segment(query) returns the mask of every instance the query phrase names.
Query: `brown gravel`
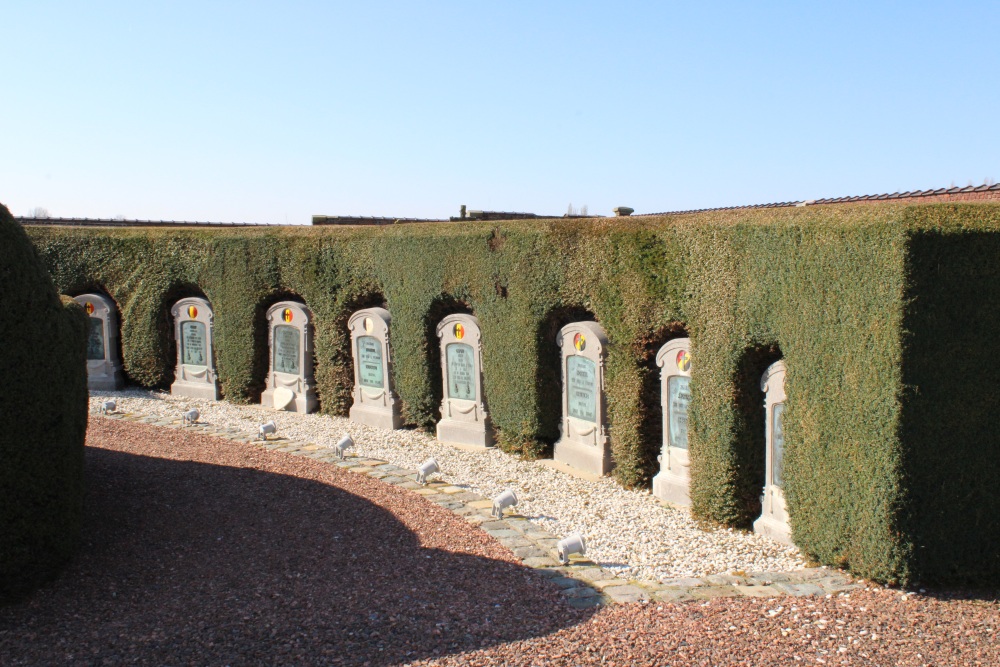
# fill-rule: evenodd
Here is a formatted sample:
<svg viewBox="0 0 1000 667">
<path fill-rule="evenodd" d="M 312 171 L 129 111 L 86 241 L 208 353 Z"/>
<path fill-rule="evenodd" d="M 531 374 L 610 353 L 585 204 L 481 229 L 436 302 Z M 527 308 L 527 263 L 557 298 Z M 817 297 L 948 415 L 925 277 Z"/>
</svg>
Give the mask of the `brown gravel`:
<svg viewBox="0 0 1000 667">
<path fill-rule="evenodd" d="M 0 664 L 48 664 L 214 664 L 631 665 L 910 665 L 1000 666 L 1000 605 L 991 594 L 965 599 L 870 589 L 827 598 L 732 599 L 614 606 L 593 614 L 568 608 L 547 582 L 517 564 L 508 550 L 461 519 L 412 493 L 318 462 L 207 437 L 135 424 L 93 419 L 88 437 L 88 517 L 81 554 L 63 576 L 20 605 L 0 609 Z"/>
</svg>

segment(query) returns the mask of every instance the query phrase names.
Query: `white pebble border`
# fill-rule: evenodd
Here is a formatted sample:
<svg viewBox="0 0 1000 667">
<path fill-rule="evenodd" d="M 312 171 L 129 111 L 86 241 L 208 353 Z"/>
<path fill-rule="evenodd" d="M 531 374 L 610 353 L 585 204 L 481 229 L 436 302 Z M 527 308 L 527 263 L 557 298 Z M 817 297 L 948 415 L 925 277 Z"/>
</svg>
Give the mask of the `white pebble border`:
<svg viewBox="0 0 1000 667">
<path fill-rule="evenodd" d="M 404 468 L 414 469 L 432 455 L 441 465 L 440 479 L 491 499 L 509 487 L 519 498 L 516 512 L 557 536 L 580 531 L 587 539 L 587 556 L 602 567 L 626 579 L 661 581 L 666 579 L 738 572 L 779 572 L 803 569 L 807 566 L 796 549 L 755 534 L 731 529 L 702 530 L 692 519 L 688 510 L 661 505 L 648 491 L 628 491 L 607 477 L 596 481 L 580 479 L 532 461 L 524 461 L 496 449 L 468 451 L 449 446 L 418 430 L 388 431 L 360 425 L 343 418 L 312 414 L 305 415 L 249 406 L 171 396 L 163 392 L 129 389 L 117 392 L 90 392 L 90 408 L 94 412 L 104 400 L 116 400 L 118 411 L 175 419 L 194 407 L 202 414 L 198 423 L 236 428 L 252 436 L 263 422 L 274 420 L 280 436 L 331 448 L 345 433 L 350 433 L 357 446 L 350 454 L 384 460 Z"/>
</svg>

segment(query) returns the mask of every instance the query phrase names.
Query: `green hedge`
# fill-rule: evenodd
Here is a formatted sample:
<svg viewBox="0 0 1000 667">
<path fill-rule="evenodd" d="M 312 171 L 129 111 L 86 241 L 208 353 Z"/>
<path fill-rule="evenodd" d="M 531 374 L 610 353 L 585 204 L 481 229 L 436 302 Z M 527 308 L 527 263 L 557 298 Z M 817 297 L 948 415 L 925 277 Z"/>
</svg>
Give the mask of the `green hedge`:
<svg viewBox="0 0 1000 667">
<path fill-rule="evenodd" d="M 85 336 L 86 315 L 74 301 L 61 301 L 31 241 L 6 208 L 0 205 L 0 404 L 3 417 L 0 427 L 0 601 L 8 602 L 22 596 L 53 575 L 73 555 L 79 538 L 82 510 L 83 450 L 87 419 Z"/>
<path fill-rule="evenodd" d="M 608 332 L 607 393 L 615 475 L 625 486 L 648 486 L 661 444 L 657 374 L 651 359 L 664 340 L 688 333 L 693 347 L 691 438 L 693 512 L 702 519 L 746 528 L 757 515 L 763 475 L 763 422 L 759 375 L 779 354 L 787 363 L 786 490 L 796 543 L 820 562 L 846 565 L 862 575 L 888 581 L 1000 576 L 995 553 L 1000 522 L 990 521 L 1000 502 L 985 480 L 1000 456 L 988 438 L 995 388 L 959 386 L 936 366 L 940 335 L 961 330 L 954 343 L 969 357 L 977 385 L 999 368 L 988 353 L 990 316 L 1000 298 L 964 279 L 992 273 L 989 245 L 949 252 L 947 262 L 962 303 L 948 302 L 942 282 L 934 280 L 937 252 L 975 234 L 991 240 L 997 235 L 1000 206 L 985 204 L 941 205 L 864 204 L 718 212 L 651 218 L 415 224 L 373 228 L 174 229 L 74 229 L 35 227 L 30 232 L 60 289 L 72 294 L 95 289 L 110 293 L 122 310 L 125 372 L 137 384 L 166 387 L 172 379 L 173 353 L 167 312 L 173 299 L 190 294 L 206 295 L 215 308 L 218 369 L 223 392 L 230 400 L 257 401 L 266 365 L 264 309 L 288 295 L 303 299 L 316 315 L 316 376 L 322 411 L 343 415 L 349 406 L 351 370 L 346 319 L 355 308 L 382 303 L 392 312 L 395 378 L 407 422 L 425 428 L 435 423 L 440 394 L 434 324 L 448 312 L 474 312 L 483 326 L 485 394 L 504 450 L 531 456 L 545 455 L 556 438 L 560 410 L 555 330 L 572 319 L 596 319 Z M 970 455 L 950 462 L 955 479 L 934 485 L 942 437 L 947 447 Z M 966 509 L 947 526 L 922 521 L 937 503 Z M 937 419 L 954 407 L 963 415 L 955 444 Z M 960 527 L 965 519 L 979 522 L 966 534 Z M 982 317 L 971 331 L 963 321 Z"/>
</svg>

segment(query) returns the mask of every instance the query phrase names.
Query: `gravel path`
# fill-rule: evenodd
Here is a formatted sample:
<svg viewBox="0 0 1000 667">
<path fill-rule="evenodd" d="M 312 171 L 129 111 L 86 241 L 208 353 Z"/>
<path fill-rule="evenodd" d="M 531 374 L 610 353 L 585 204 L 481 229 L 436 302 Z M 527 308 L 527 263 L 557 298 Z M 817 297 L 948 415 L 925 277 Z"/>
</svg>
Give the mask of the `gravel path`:
<svg viewBox="0 0 1000 667">
<path fill-rule="evenodd" d="M 0 608 L 0 662 L 6 665 L 394 665 L 631 666 L 812 665 L 939 666 L 1000 665 L 1000 604 L 995 595 L 962 600 L 874 588 L 821 597 L 729 598 L 687 602 L 617 605 L 594 611 L 569 608 L 551 583 L 517 564 L 509 551 L 464 520 L 411 492 L 313 460 L 190 433 L 120 421 L 93 419 L 88 432 L 85 539 L 76 561 L 56 580 L 19 605 Z"/>
<path fill-rule="evenodd" d="M 580 531 L 587 539 L 588 557 L 626 579 L 659 580 L 680 577 L 699 577 L 736 571 L 791 571 L 806 566 L 796 550 L 751 533 L 724 529 L 705 531 L 695 524 L 688 511 L 661 505 L 646 491 L 627 491 L 607 477 L 596 482 L 575 478 L 535 462 L 523 461 L 497 450 L 467 451 L 443 444 L 422 432 L 409 430 L 387 431 L 359 425 L 342 418 L 273 411 L 256 406 L 245 406 L 177 397 L 161 392 L 130 390 L 90 395 L 92 410 L 109 397 L 117 401 L 119 410 L 174 418 L 194 407 L 201 412 L 201 422 L 237 428 L 256 434 L 258 424 L 274 419 L 281 435 L 330 447 L 344 434 L 350 432 L 357 444 L 356 454 L 385 460 L 411 470 L 433 455 L 441 466 L 443 479 L 490 498 L 511 487 L 519 497 L 517 512 L 558 536 Z"/>
<path fill-rule="evenodd" d="M 418 495 L 324 463 L 223 440 L 143 425 L 93 418 L 88 431 L 86 537 L 76 560 L 62 576 L 21 604 L 0 609 L 0 665 L 141 664 L 160 665 L 257 664 L 392 664 L 544 634 L 588 618 L 587 612 L 570 609 L 553 586 L 519 564 L 509 550 L 456 515 L 424 500 Z"/>
<path fill-rule="evenodd" d="M 886 590 L 868 590 L 830 597 L 767 600 L 750 598 L 718 599 L 700 603 L 625 605 L 607 608 L 585 622 L 544 637 L 512 642 L 494 648 L 416 663 L 422 665 L 476 667 L 489 665 L 519 667 L 604 665 L 653 667 L 728 666 L 778 667 L 788 665 L 836 665 L 894 667 L 993 667 L 1000 664 L 1000 641 L 996 638 L 1000 622 L 1000 606 L 994 596 L 993 601 L 936 599 Z"/>
</svg>

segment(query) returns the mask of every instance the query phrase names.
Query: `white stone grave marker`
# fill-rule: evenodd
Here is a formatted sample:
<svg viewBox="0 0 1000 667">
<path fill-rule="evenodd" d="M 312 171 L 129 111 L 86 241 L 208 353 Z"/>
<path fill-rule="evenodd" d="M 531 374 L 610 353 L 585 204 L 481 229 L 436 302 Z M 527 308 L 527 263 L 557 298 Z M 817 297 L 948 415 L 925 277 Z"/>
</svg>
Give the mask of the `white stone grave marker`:
<svg viewBox="0 0 1000 667">
<path fill-rule="evenodd" d="M 437 437 L 440 441 L 486 447 L 494 445 L 491 421 L 484 400 L 481 357 L 481 333 L 477 317 L 466 314 L 453 314 L 444 318 L 437 327 L 437 334 L 440 340 L 443 389 L 443 398 L 441 408 L 442 419 L 437 423 Z"/>
<path fill-rule="evenodd" d="M 397 429 L 403 424 L 399 411 L 399 400 L 393 389 L 389 335 L 391 320 L 390 312 L 382 308 L 369 308 L 355 312 L 349 319 L 348 324 L 351 334 L 354 363 L 354 380 L 353 403 L 349 413 L 351 421 L 385 429 Z"/>
<path fill-rule="evenodd" d="M 653 477 L 653 495 L 665 501 L 682 506 L 690 506 L 689 486 L 690 482 L 688 440 L 688 411 L 691 398 L 690 386 L 692 361 L 689 338 L 679 338 L 667 342 L 656 355 L 657 366 L 661 368 L 661 403 L 663 418 L 663 434 L 659 473 Z"/>
<path fill-rule="evenodd" d="M 783 492 L 783 468 L 784 450 L 783 417 L 786 397 L 784 384 L 786 371 L 784 361 L 777 361 L 766 369 L 761 381 L 761 388 L 765 393 L 766 435 L 766 475 L 764 491 L 762 498 L 762 514 L 754 523 L 754 532 L 765 535 L 785 544 L 792 544 L 788 513 Z"/>
<path fill-rule="evenodd" d="M 605 359 L 608 340 L 602 327 L 596 323 L 583 321 L 568 324 L 559 331 L 557 343 L 561 349 L 562 365 L 562 404 L 561 437 L 555 446 L 554 459 L 581 470 L 601 475 L 608 472 L 612 465 L 608 442 L 604 388 Z"/>
<path fill-rule="evenodd" d="M 312 316 L 311 311 L 303 304 L 291 301 L 281 301 L 268 308 L 266 316 L 269 328 L 269 369 L 266 382 L 266 388 L 261 397 L 261 405 L 275 409 L 304 413 L 312 412 L 318 404 L 314 386 Z"/>
<path fill-rule="evenodd" d="M 101 295 L 91 293 L 73 297 L 76 301 L 82 305 L 88 315 L 87 348 L 88 388 L 101 391 L 118 390 L 124 385 L 124 380 L 119 352 L 119 333 L 117 311 L 115 304 L 111 299 Z"/>
<path fill-rule="evenodd" d="M 174 322 L 174 332 L 177 350 L 175 373 L 175 380 L 171 385 L 171 394 L 216 401 L 219 397 L 217 377 L 214 362 L 214 314 L 207 300 L 195 296 L 178 300 L 171 309 Z"/>
</svg>

